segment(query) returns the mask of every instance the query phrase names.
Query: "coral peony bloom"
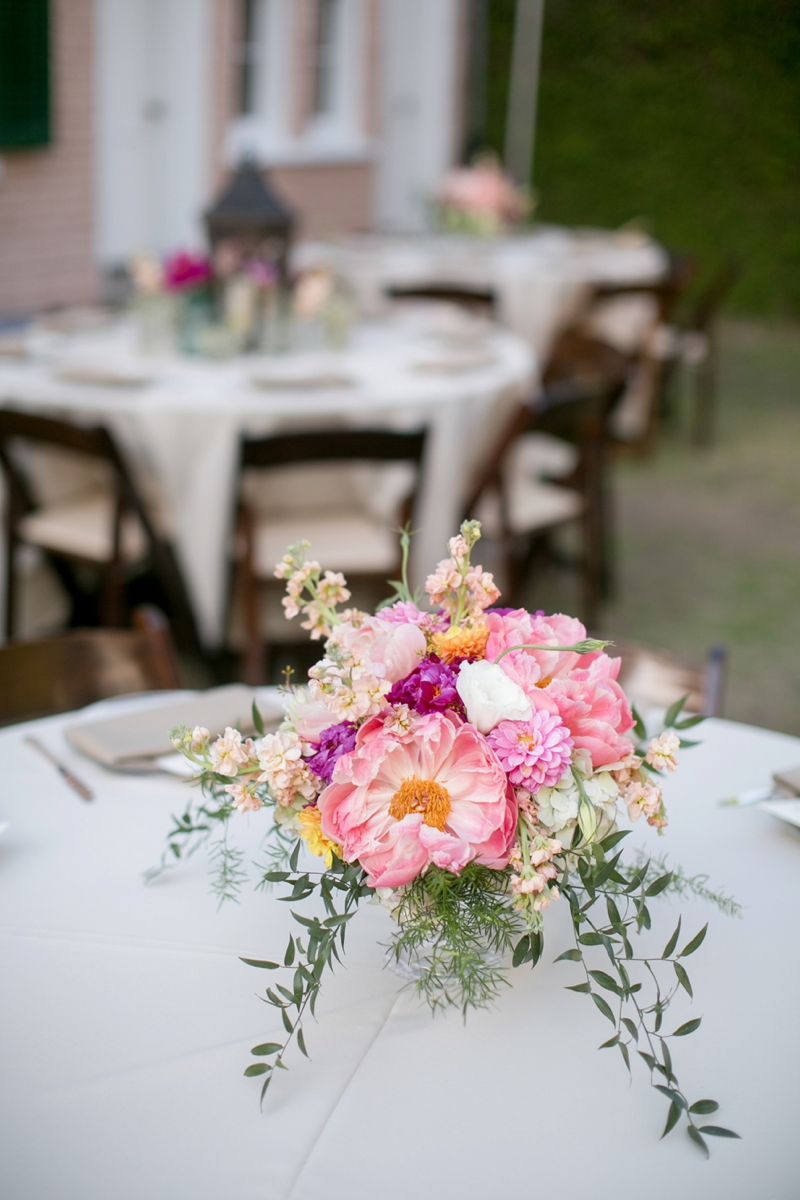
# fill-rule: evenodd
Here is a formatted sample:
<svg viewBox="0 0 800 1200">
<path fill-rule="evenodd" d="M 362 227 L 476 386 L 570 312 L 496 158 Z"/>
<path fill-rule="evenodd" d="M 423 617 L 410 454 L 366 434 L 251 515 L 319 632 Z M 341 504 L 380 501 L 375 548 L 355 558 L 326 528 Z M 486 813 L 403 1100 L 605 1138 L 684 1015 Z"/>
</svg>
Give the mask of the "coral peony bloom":
<svg viewBox="0 0 800 1200">
<path fill-rule="evenodd" d="M 572 738 L 560 718 L 545 711 L 535 711 L 528 721 L 503 721 L 492 730 L 487 740 L 498 757 L 512 784 L 533 793 L 542 787 L 555 787 L 569 766 L 571 760 Z"/>
<path fill-rule="evenodd" d="M 525 610 L 520 609 L 507 612 L 488 611 L 483 617 L 490 633 L 484 653 L 488 661 L 495 661 L 502 652 L 519 645 L 552 645 L 554 650 L 529 650 L 505 655 L 499 664 L 511 674 L 511 660 L 519 661 L 524 656 L 530 660 L 526 665 L 533 683 L 542 688 L 553 679 L 565 676 L 580 665 L 584 667 L 595 658 L 598 654 L 580 655 L 575 652 L 560 652 L 555 647 L 562 645 L 571 645 L 586 639 L 586 629 L 580 621 L 560 613 L 549 616 L 531 615 Z"/>
<path fill-rule="evenodd" d="M 496 756 L 476 730 L 448 711 L 415 717 L 406 733 L 399 736 L 392 733 L 381 715 L 366 722 L 358 732 L 355 751 L 340 758 L 334 770 L 334 782 L 319 796 L 323 835 L 342 846 L 342 856 L 348 863 L 357 859 L 368 873 L 370 887 L 398 887 L 410 882 L 430 863 L 457 874 L 472 859 L 498 870 L 506 865 L 515 833 L 517 810 L 515 795 Z"/>
</svg>

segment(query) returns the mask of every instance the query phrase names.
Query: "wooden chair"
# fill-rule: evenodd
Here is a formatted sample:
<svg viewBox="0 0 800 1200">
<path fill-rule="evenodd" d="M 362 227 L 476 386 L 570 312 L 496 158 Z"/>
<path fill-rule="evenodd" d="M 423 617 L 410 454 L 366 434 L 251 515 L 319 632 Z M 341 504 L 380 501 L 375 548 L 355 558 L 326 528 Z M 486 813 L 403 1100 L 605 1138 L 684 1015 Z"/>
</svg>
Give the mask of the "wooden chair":
<svg viewBox="0 0 800 1200">
<path fill-rule="evenodd" d="M 504 429 L 465 507 L 468 516 L 482 516 L 482 506 L 492 494 L 499 500 L 496 516 L 498 527 L 494 532 L 501 542 L 510 604 L 522 604 L 522 591 L 535 559 L 542 551 L 551 550 L 550 535 L 564 524 L 578 522 L 581 533 L 581 548 L 577 564 L 581 579 L 583 619 L 589 627 L 595 627 L 600 602 L 609 589 L 610 561 L 609 502 L 607 493 L 606 458 L 609 416 L 624 387 L 624 380 L 617 376 L 593 387 L 571 383 L 550 384 L 536 403 L 521 406 Z M 549 439 L 551 455 L 556 446 L 572 448 L 568 469 L 557 473 L 557 481 L 549 481 L 536 463 L 542 463 L 542 438 Z"/>
<path fill-rule="evenodd" d="M 724 692 L 728 650 L 719 643 L 710 647 L 703 667 L 688 664 L 665 652 L 651 649 L 634 643 L 621 641 L 609 648 L 609 653 L 622 659 L 619 682 L 628 697 L 643 716 L 651 708 L 668 708 L 679 699 L 688 694 L 686 708 L 688 712 L 708 716 L 721 716 L 723 712 Z"/>
<path fill-rule="evenodd" d="M 460 284 L 439 284 L 404 286 L 397 285 L 386 288 L 385 295 L 392 300 L 416 300 L 447 303 L 462 307 L 477 315 L 486 316 L 493 316 L 496 308 L 496 294 L 490 289 L 466 287 Z"/>
<path fill-rule="evenodd" d="M 712 444 L 715 430 L 717 399 L 717 359 L 716 330 L 721 306 L 740 275 L 740 264 L 732 257 L 718 269 L 698 297 L 682 330 L 681 343 L 681 356 L 690 371 L 692 379 L 692 419 L 691 436 L 695 446 L 704 447 Z"/>
<path fill-rule="evenodd" d="M 83 428 L 59 420 L 0 409 L 0 463 L 7 485 L 5 528 L 7 562 L 6 637 L 13 638 L 16 627 L 16 603 L 18 587 L 18 549 L 27 544 L 41 549 L 55 568 L 73 603 L 73 621 L 79 620 L 88 595 L 81 577 L 88 564 L 100 574 L 99 618 L 102 625 L 119 628 L 129 622 L 124 588 L 130 577 L 150 568 L 156 575 L 171 613 L 177 639 L 183 647 L 196 653 L 199 647 L 193 615 L 171 546 L 156 529 L 110 432 L 103 427 Z M 102 464 L 104 477 L 93 485 L 83 485 L 77 492 L 54 504 L 37 497 L 37 489 L 25 464 L 24 452 L 45 447 L 68 452 L 87 463 Z"/>
<path fill-rule="evenodd" d="M 262 584 L 274 579 L 274 568 L 289 546 L 304 538 L 312 544 L 310 554 L 326 568 L 344 572 L 348 580 L 384 581 L 399 571 L 399 529 L 411 516 L 415 505 L 425 443 L 425 431 L 405 432 L 333 429 L 242 440 L 241 459 L 243 482 L 239 521 L 241 548 L 239 567 L 243 599 L 246 646 L 243 667 L 244 681 L 256 685 L 264 680 L 265 648 L 260 625 L 260 593 Z M 246 477 L 291 468 L 313 468 L 302 484 L 286 482 L 284 489 L 313 486 L 315 469 L 339 466 L 339 473 L 328 481 L 328 492 L 303 511 L 271 511 L 269 505 L 259 512 L 255 503 L 247 498 Z M 354 496 L 342 495 L 348 481 L 341 468 L 366 464 L 380 467 L 404 463 L 411 464 L 412 478 L 390 515 L 382 518 Z"/>
<path fill-rule="evenodd" d="M 694 262 L 686 257 L 672 256 L 666 277 L 657 283 L 603 284 L 592 287 L 579 314 L 556 340 L 543 373 L 544 385 L 568 381 L 589 385 L 615 374 L 625 376 L 626 384 L 610 426 L 610 435 L 617 453 L 640 456 L 651 452 L 654 447 L 672 355 L 678 339 L 670 324 L 678 304 L 687 291 L 696 270 Z"/>
<path fill-rule="evenodd" d="M 155 690 L 181 688 L 182 684 L 168 623 L 160 610 L 143 605 L 134 612 L 135 629 L 130 630 L 78 629 L 46 640 L 10 642 L 0 648 L 0 724 L 7 724 L 74 709 L 112 696 Z"/>
</svg>

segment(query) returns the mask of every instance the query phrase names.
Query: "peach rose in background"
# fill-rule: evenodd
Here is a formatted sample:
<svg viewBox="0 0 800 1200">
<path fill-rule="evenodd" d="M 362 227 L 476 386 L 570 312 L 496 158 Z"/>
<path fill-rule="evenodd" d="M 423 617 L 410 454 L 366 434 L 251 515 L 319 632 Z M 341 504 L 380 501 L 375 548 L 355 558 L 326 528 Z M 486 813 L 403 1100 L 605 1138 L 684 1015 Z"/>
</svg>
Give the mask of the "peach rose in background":
<svg viewBox="0 0 800 1200">
<path fill-rule="evenodd" d="M 400 737 L 390 733 L 381 717 L 374 718 L 359 729 L 355 751 L 338 759 L 332 782 L 319 797 L 323 835 L 342 845 L 344 861 L 358 860 L 368 873 L 371 887 L 398 887 L 410 882 L 430 863 L 457 874 L 472 859 L 498 870 L 506 865 L 514 837 L 517 813 L 516 798 L 500 763 L 477 730 L 451 713 L 431 713 L 414 719 L 412 730 Z"/>
</svg>

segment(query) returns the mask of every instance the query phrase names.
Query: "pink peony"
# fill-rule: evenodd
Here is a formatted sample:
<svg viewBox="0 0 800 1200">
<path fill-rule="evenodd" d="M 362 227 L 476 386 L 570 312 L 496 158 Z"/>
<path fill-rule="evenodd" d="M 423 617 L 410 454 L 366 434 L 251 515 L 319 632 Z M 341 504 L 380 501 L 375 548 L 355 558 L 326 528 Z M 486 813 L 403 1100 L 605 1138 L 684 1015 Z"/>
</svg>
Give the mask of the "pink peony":
<svg viewBox="0 0 800 1200">
<path fill-rule="evenodd" d="M 546 616 L 532 615 L 522 608 L 505 613 L 487 612 L 484 617 L 490 632 L 484 656 L 490 661 L 495 661 L 502 652 L 514 646 L 525 645 L 571 645 L 586 639 L 586 628 L 577 619 L 561 614 Z M 586 667 L 598 654 L 580 655 L 574 652 L 560 652 L 556 650 L 529 650 L 505 655 L 500 664 L 507 673 L 512 674 L 512 659 L 518 663 L 524 654 L 530 661 L 522 665 L 532 683 L 542 687 L 552 679 L 566 676 L 578 665 Z M 523 686 L 521 679 L 514 679 Z"/>
<path fill-rule="evenodd" d="M 348 650 L 358 662 L 369 662 L 384 669 L 374 673 L 394 684 L 410 674 L 419 664 L 426 651 L 427 644 L 425 635 L 417 624 L 398 624 L 379 616 L 367 617 L 360 626 L 339 626 L 334 633 L 336 642 Z"/>
<path fill-rule="evenodd" d="M 506 865 L 514 837 L 517 812 L 515 795 L 498 760 L 479 733 L 452 713 L 432 713 L 414 718 L 406 733 L 391 733 L 382 714 L 366 722 L 358 732 L 355 750 L 337 760 L 332 782 L 319 797 L 323 835 L 342 845 L 345 861 L 358 860 L 367 872 L 371 887 L 399 887 L 413 880 L 429 863 L 457 874 L 472 859 L 498 870 Z"/>
<path fill-rule="evenodd" d="M 625 735 L 633 726 L 633 719 L 628 702 L 616 679 L 619 669 L 619 661 L 602 654 L 586 668 L 573 670 L 568 678 L 555 679 L 541 694 L 548 704 L 555 703 L 562 721 L 570 731 L 576 749 L 584 749 L 589 753 L 594 770 L 624 759 L 633 752 L 634 745 Z"/>
<path fill-rule="evenodd" d="M 535 711 L 528 721 L 503 721 L 490 732 L 487 740 L 502 764 L 512 784 L 534 793 L 542 787 L 555 787 L 570 764 L 573 741 L 568 730 L 559 717 L 544 711 Z"/>
</svg>

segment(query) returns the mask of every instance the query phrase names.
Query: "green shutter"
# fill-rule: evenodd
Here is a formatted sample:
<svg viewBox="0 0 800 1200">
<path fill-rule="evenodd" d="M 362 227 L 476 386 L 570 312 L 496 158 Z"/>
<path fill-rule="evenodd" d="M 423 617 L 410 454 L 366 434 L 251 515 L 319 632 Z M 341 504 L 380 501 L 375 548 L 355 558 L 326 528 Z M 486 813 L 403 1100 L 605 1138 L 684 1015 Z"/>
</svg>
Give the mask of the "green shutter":
<svg viewBox="0 0 800 1200">
<path fill-rule="evenodd" d="M 43 146 L 50 142 L 50 89 L 49 0 L 0 0 L 0 148 Z"/>
</svg>

